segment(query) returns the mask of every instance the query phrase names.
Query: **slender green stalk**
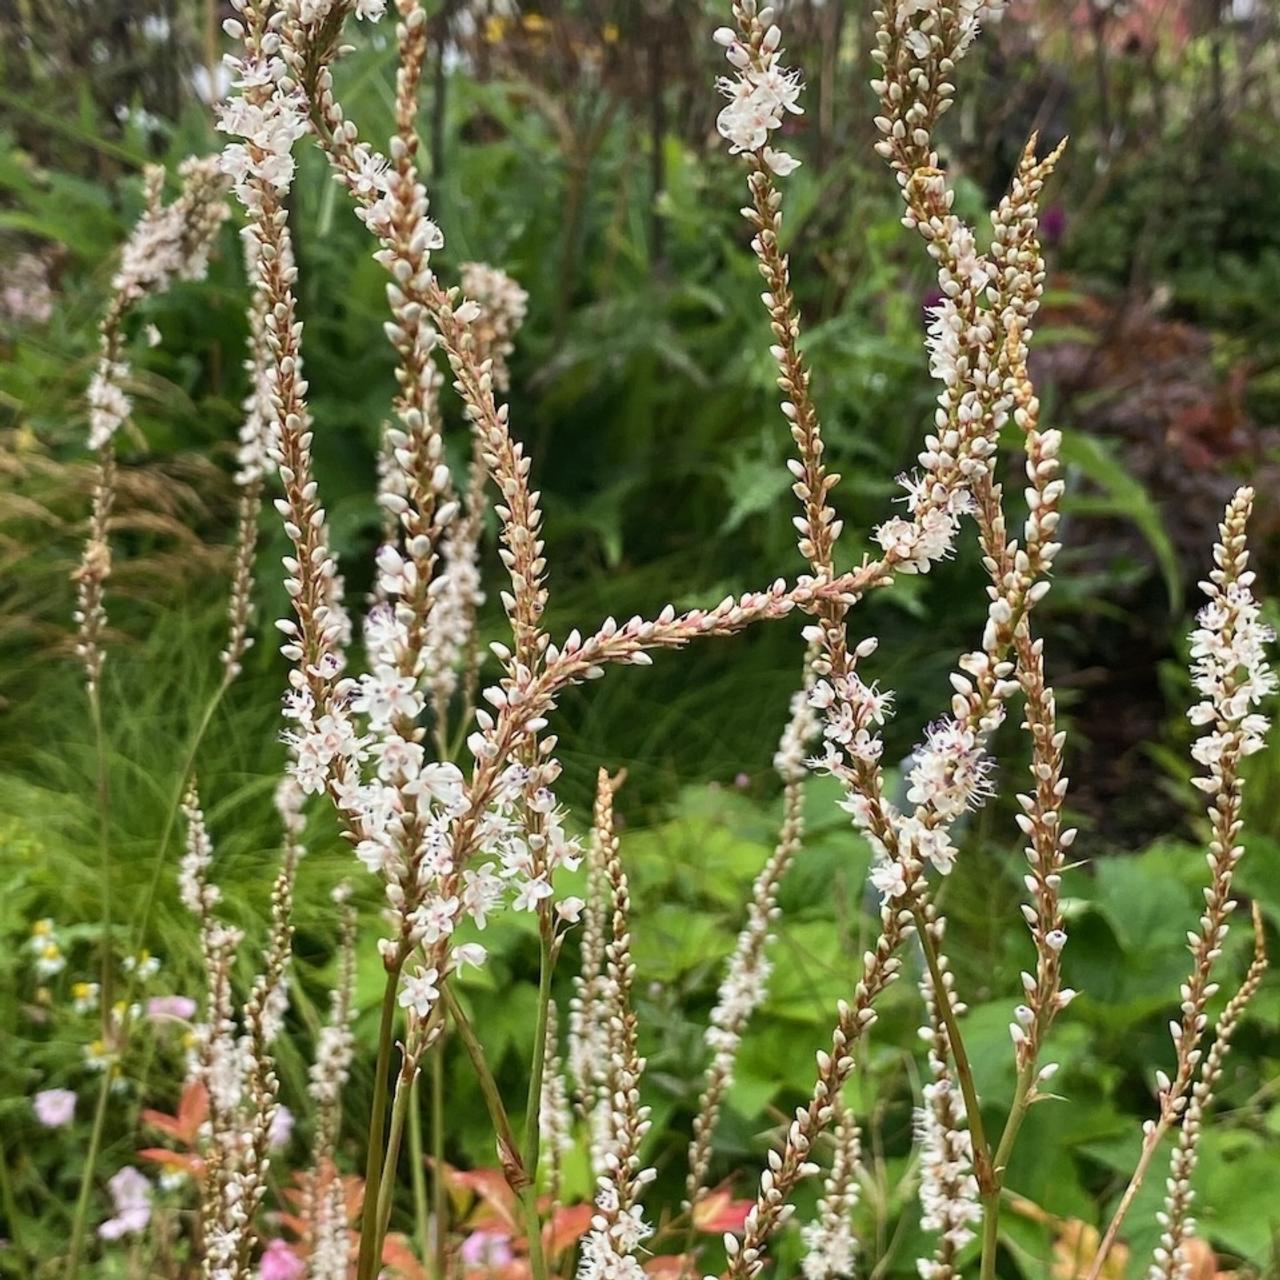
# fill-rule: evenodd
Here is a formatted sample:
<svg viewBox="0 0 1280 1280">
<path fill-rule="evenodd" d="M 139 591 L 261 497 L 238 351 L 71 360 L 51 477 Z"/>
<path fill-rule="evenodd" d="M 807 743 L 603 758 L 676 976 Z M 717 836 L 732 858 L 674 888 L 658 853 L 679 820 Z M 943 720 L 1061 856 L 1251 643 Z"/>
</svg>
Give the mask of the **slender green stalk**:
<svg viewBox="0 0 1280 1280">
<path fill-rule="evenodd" d="M 982 1193 L 983 1221 L 980 1272 L 980 1280 L 995 1280 L 995 1267 L 999 1230 L 999 1202 L 1000 1194 L 998 1190 L 993 1193 Z"/>
<path fill-rule="evenodd" d="M 936 946 L 929 930 L 929 921 L 917 906 L 913 911 L 922 948 L 933 984 L 940 1014 L 946 1028 L 958 1079 L 964 1100 L 974 1151 L 974 1171 L 984 1198 L 993 1188 L 991 1153 L 987 1140 L 971 1065 L 939 960 Z"/>
<path fill-rule="evenodd" d="M 12 1249 L 12 1259 L 20 1274 L 24 1279 L 31 1274 L 21 1234 L 21 1226 L 8 1163 L 9 1156 L 7 1151 L 0 1145 L 0 1206 L 8 1223 Z"/>
<path fill-rule="evenodd" d="M 528 1244 L 530 1265 L 533 1280 L 548 1280 L 548 1269 L 542 1241 L 542 1221 L 538 1210 L 536 1187 L 529 1182 L 520 1193 L 520 1200 Z"/>
<path fill-rule="evenodd" d="M 1010 1110 L 992 1161 L 993 1188 L 982 1195 L 983 1211 L 983 1226 L 980 1280 L 994 1280 L 1000 1208 L 1004 1177 L 1019 1131 L 1031 1104 L 1033 1088 L 1037 1073 L 1037 1063 L 1033 1060 L 1024 1065 L 1018 1074 Z"/>
<path fill-rule="evenodd" d="M 536 1188 L 525 1167 L 516 1144 L 515 1135 L 488 1062 L 471 1025 L 450 987 L 446 985 L 444 992 L 447 1006 L 474 1067 L 497 1137 L 504 1175 L 518 1198 L 527 1237 L 532 1280 L 548 1280 L 547 1266 L 542 1243 L 542 1224 L 538 1210 Z"/>
<path fill-rule="evenodd" d="M 112 871 L 110 849 L 110 795 L 106 740 L 99 687 L 95 684 L 90 686 L 88 693 L 95 742 L 100 866 L 100 887 L 102 918 L 100 944 L 100 986 L 103 1042 L 110 1036 L 113 1001 L 114 958 L 112 942 L 113 920 Z"/>
<path fill-rule="evenodd" d="M 74 1280 L 78 1273 L 93 1184 L 93 1176 L 101 1147 L 107 1109 L 116 1068 L 108 1064 L 103 1073 L 90 1140 L 70 1234 L 70 1245 L 64 1274 L 65 1280 Z"/>
<path fill-rule="evenodd" d="M 445 1154 L 444 1129 L 445 1119 L 444 1086 L 445 1022 L 441 1029 L 441 1035 L 432 1055 L 431 1068 L 431 1098 L 433 1171 L 432 1188 L 435 1231 L 435 1252 L 436 1280 L 445 1280 L 448 1268 L 448 1205 L 444 1170 Z"/>
<path fill-rule="evenodd" d="M 369 1124 L 365 1182 L 357 1272 L 357 1280 L 373 1280 L 379 1268 L 378 1237 L 380 1181 L 383 1164 L 388 1089 L 387 1079 L 393 1042 L 396 1011 L 396 999 L 403 960 L 398 959 L 388 973 L 382 1001 L 373 1097 Z"/>
<path fill-rule="evenodd" d="M 552 951 L 554 926 L 552 917 L 544 901 L 540 915 L 540 960 L 538 1004 L 528 1089 L 523 1140 L 521 1151 L 526 1173 L 530 1180 L 536 1184 L 540 1152 L 540 1117 L 546 1056 L 546 1043 L 554 962 Z"/>
<path fill-rule="evenodd" d="M 98 684 L 91 684 L 88 691 L 97 762 L 97 787 L 102 911 L 100 992 L 102 1013 L 102 1036 L 105 1049 L 109 1049 L 112 1031 L 114 958 L 112 940 L 113 927 L 112 878 L 109 831 L 110 825 L 110 795 L 105 731 Z M 101 1143 L 114 1068 L 110 1064 L 104 1069 L 90 1142 L 81 1179 L 71 1231 L 70 1246 L 65 1273 L 67 1280 L 73 1280 L 78 1272 L 89 1206 Z"/>
<path fill-rule="evenodd" d="M 379 1184 L 377 1211 L 377 1234 L 375 1256 L 380 1257 L 384 1240 L 388 1229 L 396 1183 L 397 1168 L 404 1131 L 415 1093 L 414 1086 L 418 1075 L 416 1063 L 407 1057 L 397 1080 L 392 1106 L 390 1127 L 387 1138 L 386 1153 Z"/>
<path fill-rule="evenodd" d="M 167 864 L 167 851 L 198 753 L 215 714 L 232 680 L 225 675 L 206 705 L 189 742 L 173 796 L 169 806 L 156 852 L 152 876 L 133 930 L 133 947 L 135 951 L 140 947 L 147 928 L 162 875 Z"/>
<path fill-rule="evenodd" d="M 504 1174 L 512 1185 L 522 1179 L 523 1171 L 513 1130 L 494 1077 L 470 1022 L 449 985 L 445 985 L 443 993 L 447 1008 L 472 1063 L 498 1140 Z"/>
<path fill-rule="evenodd" d="M 1000 1179 L 986 1135 L 971 1065 L 927 918 L 923 910 L 916 906 L 913 911 L 922 948 L 931 978 L 940 1016 L 946 1029 L 951 1052 L 964 1101 L 973 1149 L 974 1174 L 978 1183 L 983 1211 L 983 1229 L 980 1280 L 994 1280 L 1000 1205 Z M 1011 1133 L 1006 1126 L 1005 1136 L 1011 1149 L 1016 1126 Z"/>
<path fill-rule="evenodd" d="M 411 1087 L 409 1110 L 409 1132 L 412 1186 L 415 1217 L 415 1232 L 419 1253 L 425 1266 L 430 1256 L 429 1216 L 425 1169 L 425 1156 L 422 1127 L 420 1077 L 416 1076 Z"/>
</svg>

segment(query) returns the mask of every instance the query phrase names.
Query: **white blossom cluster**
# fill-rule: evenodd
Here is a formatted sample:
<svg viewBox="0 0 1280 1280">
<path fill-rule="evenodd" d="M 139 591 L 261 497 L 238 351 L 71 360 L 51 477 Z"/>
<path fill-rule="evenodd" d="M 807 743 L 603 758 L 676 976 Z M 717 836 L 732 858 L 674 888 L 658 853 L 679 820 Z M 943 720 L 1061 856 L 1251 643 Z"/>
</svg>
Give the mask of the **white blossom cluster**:
<svg viewBox="0 0 1280 1280">
<path fill-rule="evenodd" d="M 178 169 L 182 184 L 181 194 L 169 205 L 162 204 L 163 168 L 152 166 L 146 171 L 146 210 L 131 232 L 122 249 L 120 264 L 112 280 L 113 309 L 104 327 L 102 351 L 88 390 L 90 447 L 97 450 L 108 444 L 129 415 L 133 404 L 123 389 L 132 369 L 121 353 L 118 325 L 126 310 L 145 296 L 163 294 L 175 280 L 200 280 L 207 274 L 209 256 L 216 233 L 229 214 L 225 201 L 225 188 L 215 159 L 188 157 Z"/>
<path fill-rule="evenodd" d="M 1262 750 L 1269 721 L 1253 709 L 1277 688 L 1277 680 L 1267 661 L 1266 647 L 1276 639 L 1273 629 L 1261 620 L 1260 608 L 1252 592 L 1255 573 L 1246 570 L 1235 581 L 1220 587 L 1212 581 L 1202 584 L 1210 599 L 1197 616 L 1197 627 L 1191 635 L 1192 682 L 1202 700 L 1188 712 L 1192 724 L 1207 729 L 1191 749 L 1195 760 L 1209 770 L 1209 776 L 1197 780 L 1197 785 L 1212 795 L 1220 786 L 1220 762 L 1233 745 L 1242 757 Z"/>
<path fill-rule="evenodd" d="M 243 243 L 246 274 L 253 295 L 248 314 L 250 333 L 247 353 L 243 366 L 250 386 L 242 405 L 244 415 L 239 432 L 236 484 L 247 486 L 266 477 L 271 461 L 270 446 L 273 418 L 271 353 L 265 338 L 265 300 L 260 279 L 259 247 L 254 236 L 244 236 Z"/>
<path fill-rule="evenodd" d="M 596 1200 L 597 1213 L 593 1215 L 590 1231 L 583 1237 L 576 1280 L 644 1280 L 646 1272 L 636 1253 L 645 1240 L 653 1234 L 653 1228 L 645 1221 L 641 1206 L 637 1204 L 623 1210 L 619 1205 L 616 1189 L 603 1179 Z M 641 1171 L 647 1182 L 657 1175 L 655 1169 Z"/>
<path fill-rule="evenodd" d="M 496 390 L 503 392 L 509 390 L 510 376 L 508 361 L 514 350 L 514 338 L 524 323 L 528 308 L 528 293 L 514 278 L 500 269 L 483 262 L 465 262 L 460 266 L 460 283 L 464 295 L 479 305 L 482 313 L 473 327 L 473 335 L 493 364 L 493 384 Z"/>
<path fill-rule="evenodd" d="M 356 19 L 378 21 L 384 16 L 386 9 L 386 0 L 296 0 L 298 19 L 305 24 L 314 26 L 328 18 L 335 9 L 341 8 L 353 13 Z"/>
<path fill-rule="evenodd" d="M 920 1165 L 921 1225 L 927 1230 L 940 1232 L 954 1249 L 961 1249 L 975 1237 L 974 1227 L 983 1220 L 977 1181 L 973 1174 L 973 1149 L 971 1133 L 964 1125 L 966 1114 L 960 1089 L 948 1078 L 933 1081 L 923 1088 L 923 1105 L 917 1112 L 917 1137 Z M 920 1259 L 917 1265 L 922 1280 L 933 1280 L 938 1273 L 932 1260 Z M 952 1123 L 943 1123 L 940 1114 L 949 1114 Z"/>
<path fill-rule="evenodd" d="M 949 487 L 937 480 L 903 477 L 899 480 L 907 492 L 905 500 L 911 518 L 893 517 L 879 525 L 873 532 L 874 538 L 899 571 L 908 574 L 927 574 L 935 563 L 949 558 L 960 527 L 961 518 L 973 510 L 972 498 L 967 488 Z M 919 459 L 925 467 L 936 469 L 941 459 L 958 453 L 961 441 L 957 432 L 948 432 L 941 438 L 930 436 Z"/>
<path fill-rule="evenodd" d="M 852 1217 L 860 1199 L 859 1173 L 861 1157 L 860 1131 L 851 1114 L 841 1104 L 833 1133 L 835 1151 L 832 1166 L 827 1175 L 814 1220 L 801 1227 L 801 1238 L 806 1251 L 800 1263 L 804 1280 L 846 1280 L 854 1275 L 859 1243 L 854 1231 Z"/>
<path fill-rule="evenodd" d="M 763 29 L 763 36 L 748 43 L 734 28 L 722 27 L 715 32 L 715 41 L 726 49 L 726 58 L 737 74 L 717 80 L 717 86 L 728 101 L 717 117 L 717 130 L 730 144 L 731 154 L 752 153 L 770 170 L 782 177 L 792 173 L 801 163 L 794 157 L 769 145 L 770 136 L 782 126 L 788 114 L 803 114 L 799 101 L 802 85 L 799 72 L 785 68 L 781 62 L 781 29 L 772 22 L 773 10 L 767 7 L 757 11 L 755 0 L 741 0 L 734 6 L 741 25 L 749 23 L 749 29 Z"/>
<path fill-rule="evenodd" d="M 217 128 L 236 139 L 222 150 L 221 167 L 234 183 L 235 195 L 251 213 L 262 208 L 264 188 L 282 196 L 291 188 L 296 165 L 292 147 L 308 131 L 305 100 L 288 76 L 285 61 L 279 56 L 280 38 L 274 29 L 264 37 L 260 51 L 241 57 L 228 54 L 225 62 L 233 74 L 232 86 L 238 90 L 217 107 Z M 243 39 L 244 31 L 240 21 L 230 18 L 224 26 L 233 39 Z"/>
<path fill-rule="evenodd" d="M 925 742 L 916 749 L 908 779 L 907 800 L 918 806 L 927 806 L 945 820 L 953 820 L 965 812 L 978 806 L 995 793 L 990 776 L 993 766 L 975 730 L 951 717 L 946 717 L 927 728 Z M 985 659 L 985 654 L 969 656 Z"/>
</svg>

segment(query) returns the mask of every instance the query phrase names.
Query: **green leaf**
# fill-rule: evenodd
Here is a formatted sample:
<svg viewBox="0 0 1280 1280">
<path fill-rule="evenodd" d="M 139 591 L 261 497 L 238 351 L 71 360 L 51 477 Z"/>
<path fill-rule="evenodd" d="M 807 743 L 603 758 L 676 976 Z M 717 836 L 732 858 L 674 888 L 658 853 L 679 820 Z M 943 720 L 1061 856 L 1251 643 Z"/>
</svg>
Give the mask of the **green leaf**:
<svg viewBox="0 0 1280 1280">
<path fill-rule="evenodd" d="M 1067 511 L 1078 514 L 1103 514 L 1117 516 L 1134 524 L 1148 543 L 1155 557 L 1166 587 L 1171 613 L 1177 614 L 1183 606 L 1183 592 L 1176 554 L 1157 506 L 1145 486 L 1127 469 L 1107 443 L 1098 437 L 1078 431 L 1066 431 L 1063 437 L 1062 458 L 1068 465 L 1076 468 L 1102 491 L 1102 495 L 1071 495 L 1064 504 Z"/>
</svg>

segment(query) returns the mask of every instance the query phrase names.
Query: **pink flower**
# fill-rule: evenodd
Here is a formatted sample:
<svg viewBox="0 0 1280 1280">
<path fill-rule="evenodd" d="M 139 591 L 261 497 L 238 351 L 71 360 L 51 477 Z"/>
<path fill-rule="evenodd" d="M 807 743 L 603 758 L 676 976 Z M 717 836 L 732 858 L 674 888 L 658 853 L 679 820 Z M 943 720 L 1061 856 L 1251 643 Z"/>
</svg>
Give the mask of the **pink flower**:
<svg viewBox="0 0 1280 1280">
<path fill-rule="evenodd" d="M 62 1089 L 49 1089 L 37 1093 L 32 1100 L 33 1109 L 40 1124 L 50 1128 L 58 1128 L 69 1124 L 73 1119 L 77 1099 L 73 1091 Z"/>
<path fill-rule="evenodd" d="M 460 1256 L 463 1262 L 470 1266 L 477 1266 L 491 1269 L 504 1266 L 513 1260 L 510 1238 L 506 1233 L 497 1230 L 481 1228 L 471 1233 L 463 1242 L 460 1251 Z"/>
<path fill-rule="evenodd" d="M 259 1272 L 260 1280 L 300 1280 L 305 1271 L 305 1266 L 287 1242 L 279 1237 L 268 1241 L 260 1261 Z"/>
<path fill-rule="evenodd" d="M 116 1210 L 116 1216 L 102 1223 L 98 1229 L 99 1238 L 115 1241 L 126 1235 L 139 1233 L 145 1229 L 149 1222 L 151 1214 L 151 1186 L 145 1176 L 135 1168 L 126 1165 L 107 1182 Z"/>
<path fill-rule="evenodd" d="M 148 1018 L 155 1019 L 171 1018 L 188 1021 L 193 1018 L 197 1010 L 196 1002 L 189 997 L 178 995 L 153 997 L 147 1001 L 146 1010 Z"/>
</svg>

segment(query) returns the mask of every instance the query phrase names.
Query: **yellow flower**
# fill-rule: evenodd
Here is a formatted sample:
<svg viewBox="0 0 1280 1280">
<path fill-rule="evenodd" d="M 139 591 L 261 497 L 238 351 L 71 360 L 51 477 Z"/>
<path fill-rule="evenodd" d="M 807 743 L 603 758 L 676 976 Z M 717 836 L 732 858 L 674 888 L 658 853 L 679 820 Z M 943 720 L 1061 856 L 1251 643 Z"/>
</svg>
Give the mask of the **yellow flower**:
<svg viewBox="0 0 1280 1280">
<path fill-rule="evenodd" d="M 605 44 L 612 44 L 617 43 L 620 35 L 618 26 L 614 23 L 610 22 L 605 24 L 601 33 L 601 38 Z"/>
</svg>

